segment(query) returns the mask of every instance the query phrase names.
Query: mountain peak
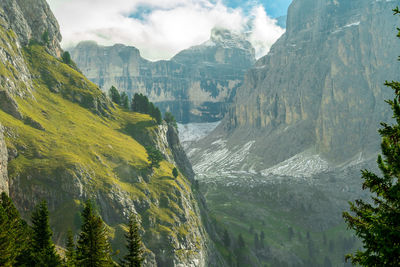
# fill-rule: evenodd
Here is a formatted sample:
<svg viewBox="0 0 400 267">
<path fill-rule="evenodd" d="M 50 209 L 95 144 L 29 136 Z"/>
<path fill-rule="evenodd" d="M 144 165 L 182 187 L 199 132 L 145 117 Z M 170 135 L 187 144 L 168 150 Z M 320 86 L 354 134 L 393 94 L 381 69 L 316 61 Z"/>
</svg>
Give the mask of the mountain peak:
<svg viewBox="0 0 400 267">
<path fill-rule="evenodd" d="M 212 46 L 214 45 L 223 47 L 224 48 L 237 48 L 247 50 L 252 50 L 253 48 L 250 42 L 246 40 L 246 36 L 245 36 L 241 34 L 234 33 L 234 32 L 224 28 L 213 28 L 211 32 L 211 35 L 209 40 L 202 45 Z"/>
</svg>

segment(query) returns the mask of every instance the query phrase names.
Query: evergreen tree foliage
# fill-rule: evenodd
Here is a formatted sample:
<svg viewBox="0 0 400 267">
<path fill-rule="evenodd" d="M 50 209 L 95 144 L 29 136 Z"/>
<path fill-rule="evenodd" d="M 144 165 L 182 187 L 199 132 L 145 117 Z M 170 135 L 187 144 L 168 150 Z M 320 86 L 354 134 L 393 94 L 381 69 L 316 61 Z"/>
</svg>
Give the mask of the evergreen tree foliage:
<svg viewBox="0 0 400 267">
<path fill-rule="evenodd" d="M 127 243 L 126 248 L 127 246 L 128 253 L 121 262 L 121 265 L 125 267 L 141 267 L 144 259 L 143 258 L 143 247 L 140 234 L 139 232 L 139 228 L 138 224 L 133 215 L 131 215 L 129 221 L 129 229 L 125 236 Z"/>
<path fill-rule="evenodd" d="M 68 64 L 66 65 L 70 65 L 72 62 L 70 54 L 68 51 L 65 51 L 62 55 L 62 59 L 63 63 Z"/>
<path fill-rule="evenodd" d="M 172 174 L 175 179 L 177 178 L 179 174 L 177 169 L 175 166 L 172 171 Z"/>
<path fill-rule="evenodd" d="M 294 231 L 292 227 L 289 227 L 288 230 L 288 237 L 290 241 L 293 239 L 294 235 Z"/>
<path fill-rule="evenodd" d="M 150 115 L 152 117 L 156 120 L 157 124 L 161 124 L 162 122 L 162 115 L 158 107 L 157 107 L 151 102 L 150 102 L 148 98 L 142 94 L 140 94 L 136 93 L 132 99 L 131 110 L 135 112 L 146 114 Z"/>
<path fill-rule="evenodd" d="M 158 150 L 155 148 L 151 146 L 147 146 L 145 147 L 148 155 L 148 159 L 150 162 L 150 168 L 159 168 L 160 166 L 160 164 L 159 163 L 164 159 L 162 153 Z"/>
<path fill-rule="evenodd" d="M 25 222 L 21 220 L 20 216 L 17 210 L 10 199 L 5 192 L 1 192 L 0 205 L 0 266 L 12 266 L 16 265 L 18 256 L 25 250 L 28 244 L 27 231 L 27 227 Z"/>
<path fill-rule="evenodd" d="M 77 266 L 76 263 L 76 252 L 74 240 L 72 232 L 70 230 L 67 232 L 67 236 L 65 250 L 66 248 L 65 255 L 65 266 L 68 267 L 73 267 Z"/>
<path fill-rule="evenodd" d="M 245 248 L 245 242 L 242 235 L 243 234 L 239 234 L 238 239 L 238 248 L 241 249 Z"/>
<path fill-rule="evenodd" d="M 43 201 L 37 205 L 31 216 L 32 226 L 32 230 L 31 253 L 32 261 L 34 266 L 61 266 L 61 260 L 55 249 L 52 239 L 52 232 L 50 228 L 49 219 L 49 213 L 46 202 Z"/>
<path fill-rule="evenodd" d="M 223 240 L 225 247 L 229 248 L 231 244 L 231 241 L 230 236 L 227 230 L 225 229 L 224 231 Z"/>
<path fill-rule="evenodd" d="M 254 246 L 257 251 L 260 247 L 259 237 L 257 233 L 254 233 Z"/>
<path fill-rule="evenodd" d="M 140 113 L 148 114 L 149 112 L 149 101 L 147 97 L 142 94 L 135 93 L 134 97 L 132 98 L 132 102 L 131 107 L 132 111 Z"/>
<path fill-rule="evenodd" d="M 158 107 L 155 107 L 153 113 L 151 115 L 156 121 L 158 125 L 162 124 L 162 116 L 161 112 Z"/>
<path fill-rule="evenodd" d="M 121 97 L 117 89 L 113 86 L 111 86 L 111 88 L 109 90 L 109 96 L 111 100 L 115 103 L 119 105 L 121 104 Z"/>
<path fill-rule="evenodd" d="M 348 227 L 354 230 L 356 235 L 360 238 L 363 243 L 363 249 L 346 256 L 353 264 L 357 264 L 363 266 L 400 266 L 400 185 L 399 181 L 400 177 L 400 98 L 400 82 L 386 82 L 385 85 L 393 89 L 395 94 L 394 100 L 385 101 L 390 105 L 394 115 L 395 122 L 392 126 L 386 123 L 381 123 L 382 127 L 379 131 L 382 138 L 381 148 L 383 156 L 379 155 L 377 162 L 383 176 L 381 177 L 367 170 L 362 170 L 363 186 L 364 190 L 368 189 L 371 193 L 372 202 L 368 202 L 361 200 L 357 200 L 353 203 L 349 203 L 352 214 L 344 211 L 343 215 Z M 400 14 L 400 10 L 397 7 L 394 11 L 395 15 Z M 400 37 L 400 28 L 399 33 L 398 37 Z"/>
<path fill-rule="evenodd" d="M 82 213 L 82 218 L 83 222 L 79 236 L 76 253 L 77 253 L 77 258 L 76 262 L 77 266 L 88 267 L 93 267 L 114 266 L 111 256 L 112 250 L 108 238 L 108 232 L 104 223 L 100 217 L 96 213 L 92 203 L 89 199 L 85 204 L 84 209 Z"/>
<path fill-rule="evenodd" d="M 167 112 L 165 112 L 164 119 L 167 123 L 171 125 L 177 129 L 178 127 L 177 128 L 177 123 L 175 117 L 171 114 L 173 113 Z"/>
<path fill-rule="evenodd" d="M 239 266 L 250 266 L 249 261 L 247 256 L 246 245 L 244 240 L 242 234 L 239 234 L 238 239 L 237 246 L 235 250 L 236 259 L 238 267 Z"/>
<path fill-rule="evenodd" d="M 124 92 L 123 91 L 120 97 L 121 99 L 121 106 L 125 109 L 129 109 L 129 100 L 128 95 Z"/>
</svg>

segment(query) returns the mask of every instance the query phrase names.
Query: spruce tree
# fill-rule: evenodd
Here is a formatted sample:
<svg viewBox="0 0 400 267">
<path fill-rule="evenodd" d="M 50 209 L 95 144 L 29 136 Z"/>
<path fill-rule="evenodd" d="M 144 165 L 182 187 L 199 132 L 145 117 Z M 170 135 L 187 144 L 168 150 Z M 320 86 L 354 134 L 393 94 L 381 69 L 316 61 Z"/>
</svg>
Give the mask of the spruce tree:
<svg viewBox="0 0 400 267">
<path fill-rule="evenodd" d="M 121 104 L 121 97 L 117 89 L 113 86 L 109 89 L 109 96 L 113 102 L 119 105 Z"/>
<path fill-rule="evenodd" d="M 160 162 L 164 159 L 162 153 L 158 150 L 155 148 L 151 146 L 147 146 L 145 147 L 148 155 L 148 159 L 150 162 L 150 167 L 151 169 L 155 168 L 159 168 L 160 166 Z"/>
<path fill-rule="evenodd" d="M 127 243 L 126 248 L 127 246 L 128 253 L 121 262 L 121 265 L 125 267 L 141 267 L 142 265 L 143 260 L 144 260 L 142 256 L 143 254 L 143 248 L 141 238 L 139 231 L 139 227 L 133 215 L 131 215 L 129 221 L 129 229 L 125 236 Z"/>
<path fill-rule="evenodd" d="M 158 125 L 161 125 L 162 123 L 162 116 L 161 112 L 158 107 L 155 107 L 154 112 L 152 116 L 156 121 Z"/>
<path fill-rule="evenodd" d="M 12 266 L 16 265 L 18 258 L 21 254 L 28 246 L 28 240 L 27 227 L 26 223 L 20 217 L 19 213 L 10 199 L 4 191 L 0 198 L 0 266 Z"/>
<path fill-rule="evenodd" d="M 75 245 L 73 237 L 72 231 L 69 230 L 67 233 L 66 245 L 65 258 L 65 266 L 70 267 L 75 267 L 76 265 L 76 254 Z"/>
<path fill-rule="evenodd" d="M 68 51 L 65 51 L 62 55 L 62 59 L 63 63 L 68 64 L 66 65 L 70 65 L 72 62 L 70 54 Z"/>
<path fill-rule="evenodd" d="M 367 170 L 362 171 L 363 185 L 363 190 L 368 189 L 371 193 L 372 202 L 368 201 L 358 200 L 350 204 L 350 209 L 352 213 L 344 212 L 343 215 L 348 227 L 354 230 L 356 235 L 360 238 L 363 243 L 363 249 L 346 256 L 353 264 L 357 264 L 363 266 L 400 266 L 400 185 L 399 181 L 400 177 L 400 126 L 400 82 L 386 82 L 385 85 L 393 89 L 395 94 L 394 99 L 386 101 L 390 106 L 394 114 L 395 123 L 391 125 L 382 122 L 382 127 L 379 131 L 382 138 L 381 148 L 383 156 L 379 155 L 377 162 L 383 176 L 379 176 Z M 396 15 L 400 14 L 399 8 L 395 8 L 394 12 Z"/>
<path fill-rule="evenodd" d="M 260 247 L 259 237 L 257 233 L 254 233 L 254 246 L 257 251 Z"/>
<path fill-rule="evenodd" d="M 177 178 L 179 174 L 177 169 L 175 166 L 172 171 L 172 174 L 175 179 Z"/>
<path fill-rule="evenodd" d="M 125 109 L 129 109 L 129 100 L 128 95 L 124 92 L 123 92 L 120 97 L 121 101 L 121 106 Z"/>
<path fill-rule="evenodd" d="M 92 267 L 113 266 L 113 262 L 111 256 L 112 250 L 108 238 L 108 232 L 104 223 L 100 217 L 96 213 L 93 206 L 92 202 L 90 200 L 85 203 L 84 209 L 82 213 L 83 224 L 82 224 L 77 245 L 77 266 L 88 267 Z"/>
<path fill-rule="evenodd" d="M 34 211 L 31 216 L 32 226 L 32 235 L 31 254 L 32 260 L 35 266 L 61 266 L 61 260 L 55 249 L 55 246 L 52 241 L 52 232 L 50 228 L 49 221 L 49 213 L 46 202 L 42 201 L 41 203 L 36 206 Z"/>
<path fill-rule="evenodd" d="M 227 230 L 226 229 L 224 230 L 223 241 L 226 248 L 229 248 L 231 244 L 231 241 L 230 236 Z"/>
<path fill-rule="evenodd" d="M 168 124 L 172 125 L 175 129 L 178 129 L 177 123 L 175 117 L 171 114 L 173 113 L 168 112 L 165 112 L 164 119 L 167 123 Z"/>
<path fill-rule="evenodd" d="M 238 248 L 240 249 L 244 249 L 245 247 L 245 242 L 242 236 L 242 234 L 239 234 L 238 239 Z"/>
</svg>

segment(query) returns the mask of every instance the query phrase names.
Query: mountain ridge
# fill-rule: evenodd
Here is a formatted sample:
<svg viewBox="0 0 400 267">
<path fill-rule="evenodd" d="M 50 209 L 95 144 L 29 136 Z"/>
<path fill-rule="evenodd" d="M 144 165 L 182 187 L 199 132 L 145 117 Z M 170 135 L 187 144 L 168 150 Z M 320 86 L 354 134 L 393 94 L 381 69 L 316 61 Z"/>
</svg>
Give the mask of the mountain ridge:
<svg viewBox="0 0 400 267">
<path fill-rule="evenodd" d="M 140 51 L 136 48 L 118 44 L 111 47 L 97 46 L 92 42 L 83 42 L 77 45 L 71 52 L 72 57 L 84 74 L 106 91 L 113 85 L 121 91 L 127 92 L 131 96 L 135 93 L 143 93 L 164 112 L 168 111 L 172 112 L 178 122 L 212 122 L 220 120 L 226 112 L 227 107 L 232 100 L 236 90 L 242 82 L 244 73 L 255 61 L 254 48 L 241 36 L 222 29 L 214 29 L 211 34 L 210 41 L 180 52 L 170 60 L 164 60 L 153 62 L 148 61 L 140 56 Z"/>
<path fill-rule="evenodd" d="M 249 140 L 254 140 L 255 144 L 250 150 L 251 155 L 249 159 L 258 171 L 262 171 L 264 167 L 271 167 L 305 151 L 312 151 L 334 166 L 339 165 L 355 157 L 360 153 L 366 158 L 379 150 L 379 138 L 377 131 L 380 121 L 390 121 L 391 117 L 384 100 L 390 98 L 391 91 L 383 89 L 384 80 L 396 79 L 396 72 L 399 68 L 392 59 L 397 47 L 395 38 L 396 19 L 391 13 L 391 2 L 362 1 L 347 3 L 340 1 L 319 1 L 319 2 L 295 0 L 289 8 L 287 31 L 273 46 L 269 54 L 257 61 L 254 67 L 246 75 L 244 85 L 238 89 L 234 103 L 220 126 L 210 138 L 208 143 L 212 143 L 222 137 L 227 139 L 229 148 L 238 145 L 244 146 Z M 302 16 L 304 9 L 312 6 L 308 17 Z"/>
</svg>

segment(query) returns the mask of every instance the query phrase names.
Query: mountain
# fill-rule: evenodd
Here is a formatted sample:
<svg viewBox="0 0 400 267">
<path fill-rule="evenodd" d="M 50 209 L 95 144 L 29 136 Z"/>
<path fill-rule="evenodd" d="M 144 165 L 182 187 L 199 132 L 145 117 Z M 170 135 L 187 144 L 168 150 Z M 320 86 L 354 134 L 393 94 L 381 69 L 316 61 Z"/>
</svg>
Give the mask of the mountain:
<svg viewBox="0 0 400 267">
<path fill-rule="evenodd" d="M 99 85 L 103 91 L 107 92 L 112 85 L 131 96 L 135 93 L 142 93 L 148 96 L 163 112 L 168 111 L 172 112 L 178 122 L 214 122 L 222 119 L 235 94 L 237 88 L 242 84 L 245 72 L 252 66 L 255 61 L 254 47 L 243 37 L 223 29 L 213 29 L 210 40 L 198 46 L 192 47 L 179 53 L 170 60 L 151 62 L 142 58 L 138 49 L 120 44 L 109 47 L 100 46 L 93 42 L 82 42 L 71 50 L 71 56 L 85 75 L 93 82 Z"/>
<path fill-rule="evenodd" d="M 281 16 L 276 18 L 277 21 L 277 25 L 284 29 L 286 29 L 286 25 L 287 15 L 283 15 L 285 16 Z"/>
<path fill-rule="evenodd" d="M 312 159 L 323 168 L 342 164 L 360 157 L 366 159 L 378 151 L 380 140 L 377 131 L 380 121 L 391 121 L 391 114 L 384 100 L 390 98 L 392 92 L 383 86 L 384 81 L 395 79 L 400 68 L 393 59 L 396 55 L 398 47 L 395 37 L 396 19 L 391 13 L 393 3 L 385 1 L 317 1 L 295 0 L 289 8 L 287 31 L 272 48 L 269 54 L 258 61 L 254 67 L 246 75 L 244 85 L 238 89 L 234 104 L 215 135 L 215 140 L 224 135 L 228 149 L 238 146 L 247 149 L 246 166 L 239 164 L 238 169 L 253 169 L 260 172 L 268 172 L 270 167 L 290 159 L 295 161 L 305 157 Z M 306 8 L 310 9 L 304 17 Z M 214 165 L 215 169 L 222 167 Z"/>
<path fill-rule="evenodd" d="M 211 134 L 186 148 L 211 213 L 234 233 L 241 233 L 255 255 L 253 266 L 278 261 L 274 266 L 296 265 L 303 266 L 344 266 L 343 256 L 361 245 L 345 228 L 341 213 L 349 208 L 348 201 L 365 197 L 367 193 L 361 190 L 360 170 L 367 168 L 376 171 L 376 157 L 379 150 L 380 138 L 377 131 L 382 121 L 388 122 L 392 121 L 391 110 L 384 100 L 393 98 L 393 91 L 383 85 L 386 80 L 398 80 L 400 66 L 396 60 L 399 53 L 399 44 L 396 38 L 398 19 L 391 13 L 396 4 L 392 1 L 358 0 L 293 0 L 288 12 L 286 33 L 273 45 L 269 54 L 257 61 L 254 67 L 247 72 L 243 85 L 238 89 L 234 102 L 225 118 Z M 265 247 L 259 249 L 254 244 L 262 232 L 265 237 Z"/>
<path fill-rule="evenodd" d="M 45 198 L 49 207 L 55 242 L 60 246 L 64 245 L 66 232 L 69 228 L 76 233 L 81 223 L 80 213 L 85 200 L 92 199 L 96 204 L 97 210 L 107 224 L 114 249 L 124 253 L 126 224 L 129 213 L 137 214 L 141 224 L 141 231 L 146 248 L 145 261 L 146 266 L 225 266 L 210 237 L 216 236 L 206 212 L 202 197 L 192 184 L 194 180 L 192 168 L 180 144 L 175 127 L 164 123 L 159 125 L 148 115 L 126 111 L 113 104 L 104 93 L 71 65 L 67 65 L 59 57 L 62 52 L 59 43 L 61 37 L 57 23 L 45 0 L 2 0 L 0 4 L 0 124 L 0 190 L 8 192 L 24 218 L 28 219 L 35 205 Z M 150 168 L 146 146 L 152 146 L 164 155 L 159 167 Z M 181 171 L 176 179 L 172 177 L 172 171 L 175 166 Z"/>
</svg>

